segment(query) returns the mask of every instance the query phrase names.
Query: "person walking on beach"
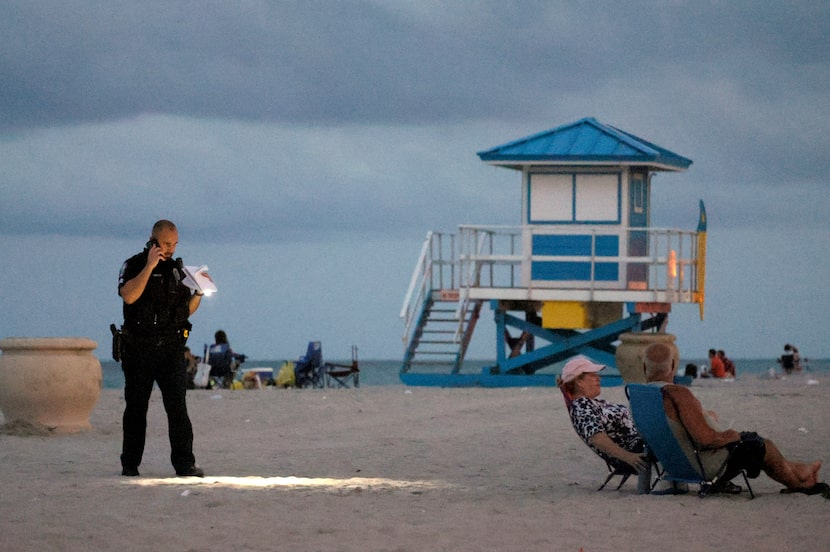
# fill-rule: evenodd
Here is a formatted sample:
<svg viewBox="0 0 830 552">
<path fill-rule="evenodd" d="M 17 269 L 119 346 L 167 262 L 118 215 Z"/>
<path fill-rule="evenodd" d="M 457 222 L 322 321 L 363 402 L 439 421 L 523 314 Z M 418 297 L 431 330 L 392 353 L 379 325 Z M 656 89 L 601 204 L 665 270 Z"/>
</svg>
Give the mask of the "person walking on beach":
<svg viewBox="0 0 830 552">
<path fill-rule="evenodd" d="M 738 432 L 732 429 L 721 430 L 717 427 L 717 416 L 711 412 L 705 412 L 700 402 L 686 386 L 673 384 L 673 377 L 676 369 L 671 349 L 663 343 L 655 343 L 645 349 L 643 362 L 646 378 L 649 383 L 662 383 L 663 401 L 667 417 L 685 426 L 696 445 L 703 450 L 712 450 L 726 448 L 732 451 L 728 465 L 722 479 L 727 482 L 745 469 L 749 478 L 756 478 L 762 470 L 772 479 L 784 485 L 787 492 L 801 492 L 807 494 L 827 493 L 830 488 L 827 484 L 818 482 L 818 475 L 822 462 L 801 463 L 786 459 L 775 444 L 754 432 Z"/>
<path fill-rule="evenodd" d="M 123 301 L 124 326 L 124 348 L 122 356 L 122 368 L 125 378 L 124 392 L 126 405 L 123 416 L 122 476 L 138 476 L 145 445 L 148 406 L 154 383 L 158 384 L 167 416 L 172 465 L 179 476 L 204 476 L 203 470 L 196 465 L 192 450 L 193 432 L 186 405 L 186 372 L 184 349 L 191 325 L 188 319 L 200 305 L 201 295 L 193 292 L 181 282 L 180 259 L 172 260 L 179 240 L 176 225 L 168 220 L 160 220 L 153 225 L 150 238 L 143 251 L 126 260 L 121 267 L 118 284 L 118 292 Z"/>
</svg>

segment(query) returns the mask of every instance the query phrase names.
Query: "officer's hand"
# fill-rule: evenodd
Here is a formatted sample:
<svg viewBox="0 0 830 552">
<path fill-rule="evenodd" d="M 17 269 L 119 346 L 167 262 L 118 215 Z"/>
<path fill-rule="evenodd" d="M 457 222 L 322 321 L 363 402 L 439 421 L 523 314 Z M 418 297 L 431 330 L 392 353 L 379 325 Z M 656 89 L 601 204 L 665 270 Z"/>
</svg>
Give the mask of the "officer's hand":
<svg viewBox="0 0 830 552">
<path fill-rule="evenodd" d="M 147 262 L 147 266 L 155 268 L 160 261 L 164 260 L 164 257 L 162 248 L 155 244 L 151 246 L 148 252 Z"/>
</svg>

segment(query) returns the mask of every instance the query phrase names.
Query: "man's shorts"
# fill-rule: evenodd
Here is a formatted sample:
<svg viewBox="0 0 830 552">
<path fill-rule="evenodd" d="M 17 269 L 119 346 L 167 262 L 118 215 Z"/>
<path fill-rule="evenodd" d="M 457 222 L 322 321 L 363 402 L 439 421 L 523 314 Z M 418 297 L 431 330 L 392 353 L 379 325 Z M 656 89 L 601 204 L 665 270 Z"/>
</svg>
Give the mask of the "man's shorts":
<svg viewBox="0 0 830 552">
<path fill-rule="evenodd" d="M 731 454 L 726 472 L 737 475 L 741 470 L 745 470 L 748 478 L 757 478 L 762 470 L 766 451 L 765 440 L 755 432 L 741 432 L 741 441 L 733 445 L 730 445 Z"/>
</svg>

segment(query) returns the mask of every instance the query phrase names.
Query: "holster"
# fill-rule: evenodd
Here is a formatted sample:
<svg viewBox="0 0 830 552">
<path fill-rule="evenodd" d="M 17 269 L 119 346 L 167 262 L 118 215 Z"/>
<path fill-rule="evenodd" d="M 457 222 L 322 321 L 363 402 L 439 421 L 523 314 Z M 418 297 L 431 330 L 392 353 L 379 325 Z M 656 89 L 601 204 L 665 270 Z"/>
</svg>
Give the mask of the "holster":
<svg viewBox="0 0 830 552">
<path fill-rule="evenodd" d="M 119 362 L 123 358 L 124 344 L 124 332 L 120 329 L 118 329 L 114 323 L 109 326 L 113 336 L 112 345 L 112 357 L 114 361 Z"/>
</svg>

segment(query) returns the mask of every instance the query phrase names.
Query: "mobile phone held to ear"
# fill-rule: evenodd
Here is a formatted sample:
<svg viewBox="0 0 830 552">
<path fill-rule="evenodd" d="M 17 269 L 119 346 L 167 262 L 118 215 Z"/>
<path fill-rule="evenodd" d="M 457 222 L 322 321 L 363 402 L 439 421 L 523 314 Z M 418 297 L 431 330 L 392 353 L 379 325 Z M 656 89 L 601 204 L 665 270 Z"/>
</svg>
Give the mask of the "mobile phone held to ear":
<svg viewBox="0 0 830 552">
<path fill-rule="evenodd" d="M 158 240 L 156 238 L 152 238 L 146 242 L 145 247 L 148 250 L 152 248 L 152 246 L 160 247 Z"/>
</svg>

